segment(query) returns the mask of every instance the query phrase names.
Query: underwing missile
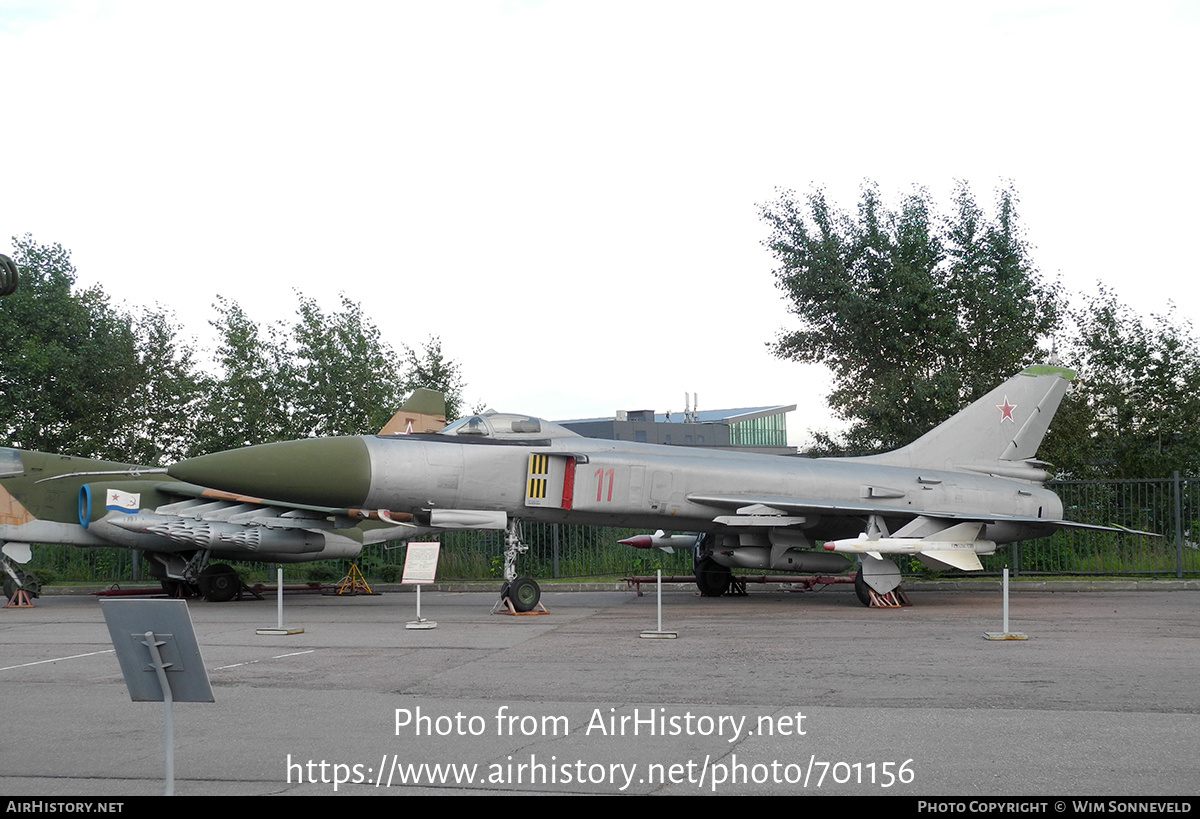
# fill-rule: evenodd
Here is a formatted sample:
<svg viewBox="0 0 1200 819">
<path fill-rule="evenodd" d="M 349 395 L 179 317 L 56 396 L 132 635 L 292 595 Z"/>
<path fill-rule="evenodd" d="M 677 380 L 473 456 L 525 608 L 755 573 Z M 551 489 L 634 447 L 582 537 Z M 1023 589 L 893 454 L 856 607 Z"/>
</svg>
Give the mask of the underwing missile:
<svg viewBox="0 0 1200 819">
<path fill-rule="evenodd" d="M 673 554 L 675 549 L 690 549 L 695 545 L 697 538 L 697 533 L 675 533 L 667 534 L 661 529 L 652 534 L 641 534 L 629 537 L 618 541 L 619 544 L 641 549 L 658 549 L 668 554 Z"/>
<path fill-rule="evenodd" d="M 873 540 L 864 535 L 859 537 L 825 542 L 823 547 L 829 551 L 844 553 L 871 554 L 916 554 L 932 551 L 967 551 L 979 554 L 992 554 L 997 546 L 993 541 L 977 540 L 959 542 L 909 538 L 879 538 Z"/>
</svg>

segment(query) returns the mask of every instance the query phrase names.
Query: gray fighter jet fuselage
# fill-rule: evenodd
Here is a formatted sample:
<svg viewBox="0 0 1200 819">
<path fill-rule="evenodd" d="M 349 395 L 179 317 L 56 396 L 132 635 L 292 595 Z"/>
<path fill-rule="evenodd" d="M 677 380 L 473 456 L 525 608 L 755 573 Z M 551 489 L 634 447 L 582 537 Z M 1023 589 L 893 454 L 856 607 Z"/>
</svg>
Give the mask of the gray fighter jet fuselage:
<svg viewBox="0 0 1200 819">
<path fill-rule="evenodd" d="M 815 459 L 590 439 L 533 416 L 490 413 L 465 418 L 433 435 L 375 436 L 290 441 L 207 455 L 168 467 L 171 477 L 196 485 L 288 503 L 375 511 L 385 518 L 403 514 L 415 524 L 442 529 L 503 529 L 517 520 L 659 529 L 705 535 L 697 545 L 697 578 L 717 567 L 725 573 L 709 586 L 726 584 L 730 566 L 833 573 L 850 567 L 845 555 L 857 555 L 867 583 L 885 573 L 876 590 L 886 593 L 899 580 L 886 554 L 911 554 L 935 567 L 980 570 L 978 555 L 991 553 L 1001 544 L 1042 536 L 1062 527 L 1084 525 L 1065 522 L 1060 500 L 1042 485 L 1050 474 L 1034 456 L 1073 374 L 1058 367 L 1029 367 L 910 445 L 886 454 L 857 458 Z"/>
<path fill-rule="evenodd" d="M 514 419 L 540 427 L 544 437 L 507 438 L 444 434 L 349 439 L 347 447 L 361 445 L 371 473 L 369 490 L 356 506 L 412 511 L 434 525 L 466 510 L 497 512 L 513 517 L 555 523 L 698 531 L 756 527 L 796 527 L 817 541 L 853 536 L 863 531 L 863 519 L 873 514 L 897 525 L 923 513 L 966 519 L 988 518 L 987 535 L 998 544 L 1046 535 L 1062 517 L 1062 506 L 1054 492 L 1028 482 L 978 473 L 872 464 L 868 459 L 813 459 L 583 438 L 554 424 L 525 416 L 481 417 L 484 423 Z"/>
</svg>

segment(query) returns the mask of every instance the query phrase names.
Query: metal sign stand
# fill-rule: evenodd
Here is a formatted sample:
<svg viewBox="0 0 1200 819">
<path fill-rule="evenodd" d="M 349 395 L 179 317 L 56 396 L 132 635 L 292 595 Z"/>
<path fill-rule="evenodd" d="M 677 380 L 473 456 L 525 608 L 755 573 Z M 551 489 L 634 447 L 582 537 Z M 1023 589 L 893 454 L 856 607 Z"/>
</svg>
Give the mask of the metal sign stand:
<svg viewBox="0 0 1200 819">
<path fill-rule="evenodd" d="M 301 627 L 289 628 L 284 626 L 283 621 L 283 571 L 282 567 L 277 567 L 277 626 L 273 628 L 269 627 L 256 629 L 256 634 L 261 635 L 290 635 L 303 633 L 305 629 Z"/>
<path fill-rule="evenodd" d="M 662 573 L 660 568 L 656 573 L 657 604 L 657 630 L 647 630 L 640 633 L 640 638 L 657 639 L 674 639 L 678 637 L 678 633 L 674 631 L 663 631 L 662 626 Z"/>
<path fill-rule="evenodd" d="M 409 543 L 406 550 L 404 566 L 401 583 L 416 585 L 417 620 L 405 623 L 406 630 L 427 630 L 436 628 L 438 623 L 421 617 L 421 585 L 434 583 L 440 547 L 440 543 Z"/>
<path fill-rule="evenodd" d="M 173 702 L 215 702 L 212 690 L 200 652 L 186 602 L 181 600 L 101 600 L 101 606 L 132 702 L 161 700 L 164 704 L 164 730 L 165 796 L 174 795 L 174 759 Z"/>
<path fill-rule="evenodd" d="M 1009 632 L 1009 570 L 1007 566 L 1003 570 L 1003 632 L 986 632 L 984 638 L 990 641 L 1023 641 L 1029 639 L 1024 633 Z"/>
</svg>

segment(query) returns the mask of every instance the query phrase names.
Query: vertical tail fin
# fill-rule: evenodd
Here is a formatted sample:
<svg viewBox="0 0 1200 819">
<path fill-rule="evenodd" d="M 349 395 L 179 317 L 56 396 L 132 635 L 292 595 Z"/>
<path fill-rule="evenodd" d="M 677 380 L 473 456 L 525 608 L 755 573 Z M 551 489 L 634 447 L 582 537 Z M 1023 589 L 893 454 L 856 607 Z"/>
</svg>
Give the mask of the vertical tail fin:
<svg viewBox="0 0 1200 819">
<path fill-rule="evenodd" d="M 1035 365 L 1025 369 L 909 445 L 893 451 L 857 460 L 897 466 L 981 472 L 1043 482 L 1049 475 L 1032 462 L 1075 372 L 1068 369 L 1046 365 Z"/>
<path fill-rule="evenodd" d="M 446 424 L 444 395 L 434 390 L 417 387 L 396 413 L 380 430 L 380 434 L 400 434 L 434 432 L 441 430 Z"/>
</svg>

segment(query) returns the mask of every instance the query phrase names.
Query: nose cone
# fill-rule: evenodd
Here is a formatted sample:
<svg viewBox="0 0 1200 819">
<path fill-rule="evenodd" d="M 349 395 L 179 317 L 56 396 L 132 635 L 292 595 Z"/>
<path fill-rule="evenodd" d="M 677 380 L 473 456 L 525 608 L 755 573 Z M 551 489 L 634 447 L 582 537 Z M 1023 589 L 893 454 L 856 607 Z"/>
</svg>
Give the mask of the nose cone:
<svg viewBox="0 0 1200 819">
<path fill-rule="evenodd" d="M 290 503 L 339 508 L 357 507 L 365 502 L 370 487 L 371 471 L 370 458 L 363 440 L 357 437 L 336 437 L 280 442 L 209 454 L 180 462 L 168 468 L 168 475 L 183 481 L 228 492 Z"/>
</svg>

